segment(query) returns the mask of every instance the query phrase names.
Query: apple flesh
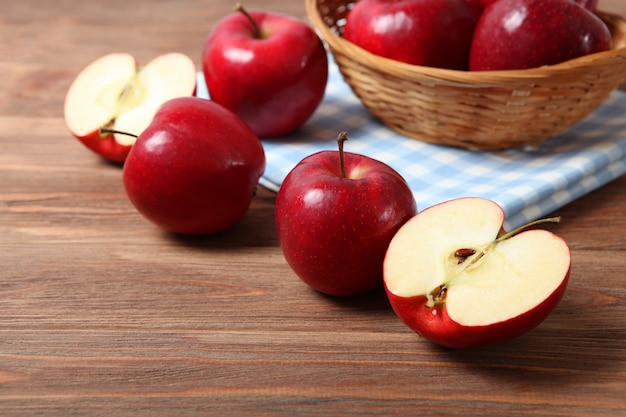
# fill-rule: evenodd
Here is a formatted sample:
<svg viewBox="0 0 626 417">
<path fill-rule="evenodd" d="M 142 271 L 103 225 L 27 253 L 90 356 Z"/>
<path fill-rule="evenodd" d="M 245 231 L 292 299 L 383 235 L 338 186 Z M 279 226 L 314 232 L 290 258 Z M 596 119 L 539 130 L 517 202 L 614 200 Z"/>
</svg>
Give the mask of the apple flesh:
<svg viewBox="0 0 626 417">
<path fill-rule="evenodd" d="M 384 262 L 384 284 L 391 306 L 402 321 L 421 336 L 439 345 L 454 348 L 475 348 L 494 344 L 519 336 L 540 324 L 558 304 L 566 289 L 570 270 L 570 250 L 563 239 L 546 230 L 526 227 L 507 234 L 502 233 L 504 214 L 500 206 L 488 199 L 467 197 L 448 201 L 425 209 L 404 225 L 391 240 Z"/>
<path fill-rule="evenodd" d="M 73 81 L 66 94 L 64 106 L 64 118 L 69 131 L 88 148 L 108 160 L 115 162 L 124 162 L 137 136 L 147 127 L 159 106 L 166 101 L 173 98 L 193 95 L 196 87 L 196 73 L 194 65 L 190 58 L 180 53 L 168 53 L 155 58 L 143 67 L 139 67 L 134 57 L 126 53 L 112 53 L 97 59 L 82 70 Z M 131 134 L 100 134 L 100 128 L 109 128 Z"/>
<path fill-rule="evenodd" d="M 185 234 L 208 234 L 223 231 L 236 225 L 246 214 L 259 179 L 265 169 L 265 155 L 259 139 L 243 121 L 229 110 L 212 101 L 194 97 L 182 97 L 167 101 L 159 109 L 150 124 L 137 139 L 128 156 L 123 168 L 123 181 L 128 197 L 139 213 L 155 224 L 171 232 Z"/>
<path fill-rule="evenodd" d="M 289 134 L 301 127 L 313 114 L 323 99 L 328 77 L 328 57 L 322 41 L 307 23 L 291 16 L 259 10 L 246 11 L 239 7 L 237 11 L 225 17 L 214 26 L 205 42 L 202 58 L 204 76 L 211 99 L 230 109 L 245 121 L 259 137 L 277 137 Z"/>
<path fill-rule="evenodd" d="M 341 145 L 339 151 L 323 151 L 306 157 L 292 169 L 283 182 L 276 198 L 276 228 L 280 246 L 288 263 L 301 280 L 317 291 L 331 296 L 354 296 L 382 287 L 382 264 L 388 244 L 398 228 L 416 213 L 416 205 L 412 192 L 403 177 L 395 170 L 382 162 L 363 155 L 343 152 Z"/>
<path fill-rule="evenodd" d="M 586 8 L 569 0 L 498 0 L 486 8 L 482 14 L 474 32 L 470 54 L 469 68 L 473 71 L 509 70 L 535 68 L 546 65 L 552 65 L 593 53 L 609 50 L 612 45 L 611 34 L 606 24 L 597 16 Z"/>
</svg>

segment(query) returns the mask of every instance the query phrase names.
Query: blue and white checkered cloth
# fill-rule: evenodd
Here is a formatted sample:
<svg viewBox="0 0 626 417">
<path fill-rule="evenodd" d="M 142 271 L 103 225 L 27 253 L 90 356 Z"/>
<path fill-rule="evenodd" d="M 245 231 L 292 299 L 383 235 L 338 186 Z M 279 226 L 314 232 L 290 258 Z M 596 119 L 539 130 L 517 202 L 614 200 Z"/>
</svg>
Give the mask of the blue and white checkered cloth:
<svg viewBox="0 0 626 417">
<path fill-rule="evenodd" d="M 616 91 L 591 115 L 535 150 L 473 151 L 425 143 L 400 135 L 382 124 L 369 113 L 343 80 L 335 64 L 331 59 L 328 85 L 324 99 L 317 111 L 301 129 L 288 137 L 263 140 L 267 163 L 266 171 L 260 181 L 260 185 L 277 192 L 285 177 L 294 166 L 305 157 L 321 150 L 336 150 L 338 132 L 349 131 L 349 139 L 344 146 L 346 151 L 363 154 L 387 163 L 404 177 L 412 189 L 420 211 L 435 204 L 458 197 L 477 196 L 488 198 L 498 203 L 505 210 L 507 230 L 552 213 L 568 203 L 617 178 L 626 172 L 626 93 Z M 208 96 L 203 78 L 199 73 L 198 96 Z"/>
</svg>

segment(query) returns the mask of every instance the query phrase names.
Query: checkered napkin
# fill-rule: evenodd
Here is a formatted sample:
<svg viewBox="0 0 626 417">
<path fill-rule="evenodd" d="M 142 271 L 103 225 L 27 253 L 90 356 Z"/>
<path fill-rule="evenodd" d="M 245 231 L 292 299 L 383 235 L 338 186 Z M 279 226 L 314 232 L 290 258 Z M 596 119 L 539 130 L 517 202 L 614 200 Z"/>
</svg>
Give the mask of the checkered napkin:
<svg viewBox="0 0 626 417">
<path fill-rule="evenodd" d="M 617 178 L 626 172 L 626 94 L 616 91 L 590 116 L 538 148 L 531 150 L 473 151 L 424 143 L 395 133 L 372 116 L 363 106 L 343 80 L 335 64 L 331 60 L 328 84 L 324 100 L 314 115 L 298 132 L 283 138 L 263 140 L 268 166 L 259 183 L 270 190 L 277 191 L 288 172 L 303 158 L 321 150 L 337 150 L 337 134 L 344 130 L 349 132 L 349 139 L 344 146 L 346 151 L 363 154 L 383 161 L 398 171 L 410 185 L 420 210 L 449 199 L 468 196 L 479 196 L 494 200 L 504 209 L 506 217 L 505 228 L 510 229 L 549 214 L 568 203 Z M 198 95 L 208 97 L 201 72 L 198 76 Z"/>
</svg>

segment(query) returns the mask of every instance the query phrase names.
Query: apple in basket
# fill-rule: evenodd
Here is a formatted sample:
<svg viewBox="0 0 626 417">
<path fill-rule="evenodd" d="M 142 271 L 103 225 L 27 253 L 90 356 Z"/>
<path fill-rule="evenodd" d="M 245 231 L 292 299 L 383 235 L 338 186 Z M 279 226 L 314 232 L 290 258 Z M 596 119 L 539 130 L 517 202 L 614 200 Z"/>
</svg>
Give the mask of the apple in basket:
<svg viewBox="0 0 626 417">
<path fill-rule="evenodd" d="M 235 112 L 261 137 L 273 137 L 286 135 L 296 130 L 309 119 L 323 99 L 328 76 L 328 57 L 322 42 L 312 28 L 303 21 L 287 15 L 258 10 L 247 11 L 237 4 L 237 11 L 225 17 L 213 27 L 204 46 L 202 59 L 203 71 L 210 98 Z"/>
<path fill-rule="evenodd" d="M 390 240 L 401 225 L 415 215 L 417 208 L 412 192 L 403 177 L 391 167 L 375 159 L 359 154 L 343 152 L 343 141 L 347 139 L 347 132 L 342 132 L 338 137 L 339 151 L 320 151 L 303 159 L 287 175 L 278 193 L 275 208 L 276 227 L 280 246 L 288 263 L 301 280 L 317 291 L 331 296 L 355 296 L 382 287 L 382 266 L 385 253 Z"/>
<path fill-rule="evenodd" d="M 125 53 L 111 53 L 97 59 L 82 70 L 72 82 L 65 97 L 64 110 L 64 118 L 69 131 L 88 148 L 108 160 L 115 162 L 123 162 L 135 141 L 135 137 L 146 128 L 160 105 L 171 98 L 194 95 L 196 84 L 196 72 L 193 62 L 188 56 L 178 53 L 168 53 L 155 58 L 144 66 L 139 66 L 132 55 Z M 99 132 L 104 127 L 132 134 L 131 135 L 104 133 Z"/>
<path fill-rule="evenodd" d="M 568 0 L 574 2 L 588 9 L 593 12 L 597 11 L 598 4 L 598 0 Z M 477 2 L 481 4 L 483 8 L 499 0 L 476 0 Z"/>
<path fill-rule="evenodd" d="M 384 262 L 384 283 L 391 306 L 405 324 L 427 340 L 450 348 L 474 348 L 498 343 L 523 334 L 541 323 L 556 306 L 565 292 L 570 272 L 570 251 L 565 241 L 549 231 L 532 227 L 544 222 L 558 222 L 558 218 L 542 219 L 505 234 L 502 230 L 504 215 L 500 206 L 488 199 L 467 197 L 448 201 L 425 209 L 401 227 L 390 243 Z"/>
<path fill-rule="evenodd" d="M 498 0 L 486 8 L 476 26 L 471 48 L 469 68 L 474 71 L 520 69 L 524 69 L 556 64 L 588 54 L 609 50 L 612 44 L 611 34 L 606 24 L 590 10 L 570 0 Z"/>
<path fill-rule="evenodd" d="M 237 224 L 247 212 L 259 179 L 265 169 L 265 155 L 259 139 L 241 119 L 229 110 L 212 101 L 194 97 L 182 97 L 167 101 L 160 108 L 147 128 L 140 134 L 128 155 L 123 168 L 123 181 L 127 195 L 139 213 L 157 225 L 171 232 L 187 234 L 208 234 L 225 230 Z"/>
<path fill-rule="evenodd" d="M 595 13 L 597 11 L 598 5 L 598 0 L 569 0 L 586 8 L 591 11 Z M 498 0 L 484 0 L 492 2 L 493 2 Z"/>
<path fill-rule="evenodd" d="M 575 2 L 576 3 L 586 8 L 592 12 L 596 12 L 598 8 L 598 0 L 574 0 Z"/>
<path fill-rule="evenodd" d="M 378 0 L 361 0 L 355 4 L 353 9 L 347 14 L 343 35 L 345 39 L 376 55 L 411 64 L 434 67 L 461 70 L 467 70 L 472 35 L 481 11 L 480 3 L 469 0 L 408 0 L 400 1 Z"/>
</svg>

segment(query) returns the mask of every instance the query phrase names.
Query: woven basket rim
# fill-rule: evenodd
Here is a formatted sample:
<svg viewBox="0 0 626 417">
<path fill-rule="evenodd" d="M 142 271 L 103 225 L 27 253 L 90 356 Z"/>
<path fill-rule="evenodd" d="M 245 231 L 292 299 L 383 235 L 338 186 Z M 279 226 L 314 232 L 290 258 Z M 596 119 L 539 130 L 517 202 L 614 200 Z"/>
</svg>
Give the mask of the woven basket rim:
<svg viewBox="0 0 626 417">
<path fill-rule="evenodd" d="M 376 55 L 338 36 L 324 21 L 317 7 L 317 0 L 306 0 L 307 14 L 312 24 L 321 34 L 333 53 L 339 53 L 351 57 L 362 64 L 402 78 L 429 78 L 435 81 L 441 81 L 466 84 L 477 84 L 477 85 L 498 83 L 527 83 L 531 81 L 570 74 L 574 75 L 578 74 L 587 67 L 593 67 L 614 60 L 626 60 L 626 19 L 619 15 L 599 10 L 595 13 L 604 20 L 610 22 L 612 26 L 622 26 L 623 37 L 619 41 L 624 45 L 612 49 L 583 56 L 556 64 L 526 69 L 516 70 L 465 71 L 415 65 L 397 61 Z"/>
</svg>

